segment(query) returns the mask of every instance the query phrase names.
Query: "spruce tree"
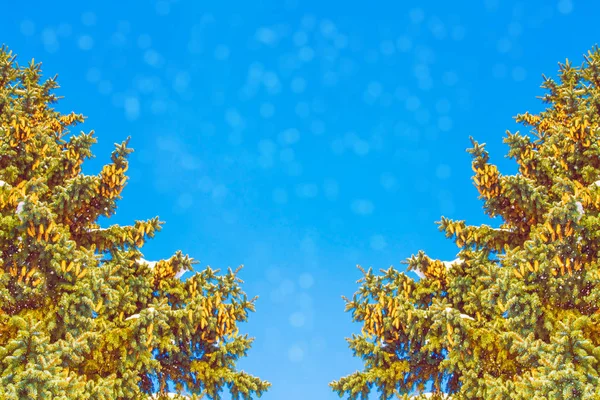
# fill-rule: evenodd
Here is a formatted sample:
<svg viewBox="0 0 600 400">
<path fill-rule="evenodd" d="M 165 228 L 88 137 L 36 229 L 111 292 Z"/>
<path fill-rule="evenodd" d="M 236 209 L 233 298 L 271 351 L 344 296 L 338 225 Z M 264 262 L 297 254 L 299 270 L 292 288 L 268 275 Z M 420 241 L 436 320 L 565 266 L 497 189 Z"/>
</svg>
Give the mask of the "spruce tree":
<svg viewBox="0 0 600 400">
<path fill-rule="evenodd" d="M 381 399 L 408 398 L 410 393 L 428 391 L 428 398 L 486 399 L 600 399 L 600 264 L 600 50 L 596 47 L 586 55 L 581 67 L 574 66 L 568 61 L 560 66 L 557 79 L 543 78 L 545 110 L 536 115 L 525 113 L 515 118 L 528 128 L 531 134 L 507 133 L 508 157 L 518 162 L 519 170 L 516 175 L 502 175 L 490 161 L 485 145 L 472 140 L 473 178 L 488 216 L 501 218 L 501 227 L 475 226 L 442 217 L 438 227 L 459 249 L 456 260 L 447 262 L 431 258 L 421 251 L 404 262 L 421 277 L 417 282 L 392 267 L 378 274 L 363 270 L 362 284 L 352 300 L 346 299 L 346 311 L 352 311 L 353 320 L 363 323 L 362 335 L 353 335 L 348 342 L 355 355 L 364 359 L 365 368 L 330 384 L 334 391 L 351 399 L 365 398 L 372 388 L 377 388 Z"/>
<path fill-rule="evenodd" d="M 53 93 L 58 86 L 54 77 L 43 81 L 40 66 L 32 61 L 25 67 L 18 66 L 12 53 L 3 46 L 0 50 L 0 399 L 137 399 L 166 397 L 169 384 L 175 386 L 176 392 L 219 399 L 222 391 L 228 388 L 235 399 L 249 399 L 266 391 L 270 384 L 244 372 L 236 371 L 236 360 L 247 353 L 253 339 L 238 333 L 237 323 L 246 321 L 249 311 L 254 311 L 254 299 L 248 299 L 241 289 L 236 270 L 222 275 L 209 267 L 183 281 L 179 278 L 197 262 L 179 251 L 168 259 L 150 262 L 143 259 L 142 246 L 160 230 L 162 222 L 155 218 L 125 226 L 114 224 L 102 229 L 97 222 L 99 218 L 112 216 L 127 180 L 128 139 L 114 148 L 110 162 L 96 175 L 83 175 L 81 166 L 85 159 L 92 157 L 91 147 L 96 141 L 92 133 L 69 134 L 68 128 L 84 121 L 84 116 L 77 114 L 61 114 L 51 107 L 59 98 Z"/>
</svg>

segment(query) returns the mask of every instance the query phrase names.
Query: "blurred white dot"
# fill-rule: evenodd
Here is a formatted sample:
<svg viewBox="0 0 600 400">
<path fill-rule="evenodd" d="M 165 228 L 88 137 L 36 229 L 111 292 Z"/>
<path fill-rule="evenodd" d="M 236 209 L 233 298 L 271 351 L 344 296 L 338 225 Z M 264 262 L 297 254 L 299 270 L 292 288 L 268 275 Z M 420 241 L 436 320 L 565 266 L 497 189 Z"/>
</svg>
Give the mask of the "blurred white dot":
<svg viewBox="0 0 600 400">
<path fill-rule="evenodd" d="M 272 266 L 274 267 L 269 267 L 266 271 L 266 277 L 269 283 L 274 284 L 278 283 L 281 279 L 281 272 L 279 268 Z"/>
<path fill-rule="evenodd" d="M 526 70 L 522 67 L 518 66 L 512 69 L 512 76 L 513 80 L 517 81 L 517 82 L 525 80 L 526 76 Z"/>
<path fill-rule="evenodd" d="M 384 40 L 380 45 L 380 50 L 382 54 L 386 56 L 390 56 L 394 54 L 395 52 L 395 47 L 394 43 L 390 40 Z"/>
<path fill-rule="evenodd" d="M 162 63 L 162 57 L 159 53 L 152 49 L 149 49 L 145 51 L 144 56 L 144 61 L 149 65 L 155 67 L 159 67 Z"/>
<path fill-rule="evenodd" d="M 558 3 L 557 7 L 558 11 L 562 14 L 569 14 L 572 12 L 573 8 L 573 4 L 571 0 L 560 0 Z"/>
<path fill-rule="evenodd" d="M 272 29 L 265 27 L 261 27 L 256 31 L 255 38 L 260 42 L 268 45 L 272 45 L 276 43 L 277 39 L 277 35 L 275 31 Z"/>
<path fill-rule="evenodd" d="M 450 102 L 446 99 L 445 98 L 437 101 L 435 107 L 437 112 L 441 114 L 446 114 L 450 111 L 451 107 L 451 106 Z"/>
<path fill-rule="evenodd" d="M 320 26 L 321 34 L 325 37 L 327 38 L 333 36 L 336 30 L 336 28 L 332 21 L 325 19 L 321 21 Z"/>
<path fill-rule="evenodd" d="M 45 50 L 50 53 L 55 53 L 60 48 L 59 44 L 57 40 L 56 34 L 54 30 L 49 28 L 47 28 L 42 31 L 42 41 L 44 45 Z"/>
<path fill-rule="evenodd" d="M 297 303 L 301 308 L 305 309 L 309 309 L 311 308 L 313 304 L 313 300 L 309 294 L 305 293 L 300 293 L 297 297 Z"/>
<path fill-rule="evenodd" d="M 279 79 L 276 73 L 269 71 L 268 71 L 263 74 L 262 79 L 263 84 L 266 86 L 267 90 L 271 93 L 277 93 L 279 90 L 280 82 L 279 84 Z"/>
<path fill-rule="evenodd" d="M 370 96 L 374 97 L 378 97 L 382 94 L 383 88 L 381 84 L 381 83 L 374 81 L 375 82 L 370 82 L 367 87 L 367 91 Z"/>
<path fill-rule="evenodd" d="M 306 118 L 309 117 L 310 113 L 310 107 L 308 103 L 304 102 L 299 102 L 295 107 L 295 113 L 298 117 L 302 118 Z"/>
<path fill-rule="evenodd" d="M 147 49 L 151 46 L 152 42 L 151 37 L 147 34 L 143 34 L 139 36 L 137 40 L 137 44 L 140 49 Z"/>
<path fill-rule="evenodd" d="M 436 173 L 437 178 L 442 179 L 448 179 L 451 175 L 451 167 L 446 164 L 441 164 L 437 166 Z"/>
<path fill-rule="evenodd" d="M 138 118 L 140 113 L 140 105 L 139 101 L 137 97 L 127 97 L 125 100 L 124 104 L 125 112 L 127 119 L 132 120 L 134 120 Z"/>
<path fill-rule="evenodd" d="M 440 210 L 442 214 L 446 215 L 454 213 L 455 209 L 454 201 L 452 195 L 452 193 L 446 190 L 441 190 L 438 194 L 438 201 L 440 206 Z"/>
<path fill-rule="evenodd" d="M 298 197 L 305 198 L 313 198 L 317 197 L 318 193 L 318 186 L 314 184 L 307 183 L 305 184 L 300 184 L 296 186 L 296 193 Z"/>
<path fill-rule="evenodd" d="M 222 184 L 218 184 L 212 189 L 211 193 L 212 199 L 218 201 L 222 199 L 227 195 L 228 191 L 227 187 L 226 186 Z"/>
<path fill-rule="evenodd" d="M 262 104 L 261 104 L 259 112 L 260 114 L 263 118 L 271 118 L 274 114 L 275 112 L 275 108 L 273 104 L 269 103 L 264 103 Z"/>
<path fill-rule="evenodd" d="M 189 208 L 192 206 L 193 202 L 193 197 L 191 194 L 187 193 L 183 193 L 178 197 L 177 202 L 177 207 L 184 210 Z"/>
<path fill-rule="evenodd" d="M 290 128 L 285 130 L 278 135 L 278 139 L 280 143 L 287 145 L 291 145 L 299 141 L 300 137 L 300 133 L 297 129 L 293 128 Z"/>
<path fill-rule="evenodd" d="M 512 45 L 510 41 L 506 38 L 504 38 L 497 41 L 497 51 L 500 53 L 506 53 L 510 51 Z"/>
<path fill-rule="evenodd" d="M 312 287 L 314 283 L 314 279 L 312 275 L 308 273 L 304 273 L 300 275 L 299 280 L 299 286 L 303 289 L 308 289 Z"/>
<path fill-rule="evenodd" d="M 61 23 L 58 27 L 57 30 L 57 34 L 62 37 L 67 37 L 71 35 L 72 31 L 72 26 L 69 24 L 65 23 Z"/>
<path fill-rule="evenodd" d="M 274 164 L 273 157 L 270 155 L 261 154 L 258 158 L 257 162 L 260 167 L 264 169 L 268 169 L 273 167 Z"/>
<path fill-rule="evenodd" d="M 281 283 L 278 289 L 284 296 L 290 295 L 294 293 L 295 289 L 295 285 L 293 281 L 289 279 L 284 279 Z"/>
<path fill-rule="evenodd" d="M 464 39 L 466 35 L 466 30 L 464 26 L 458 25 L 459 26 L 454 26 L 452 29 L 452 39 L 456 41 L 460 41 Z"/>
<path fill-rule="evenodd" d="M 325 125 L 323 121 L 317 120 L 313 120 L 311 123 L 310 129 L 313 134 L 317 135 L 321 135 L 326 132 L 325 131 Z"/>
<path fill-rule="evenodd" d="M 416 9 L 412 9 L 409 13 L 409 16 L 411 20 L 412 23 L 417 24 L 418 24 L 424 21 L 425 15 L 423 10 L 419 8 L 414 8 Z"/>
<path fill-rule="evenodd" d="M 227 124 L 233 128 L 240 128 L 243 126 L 244 122 L 242 117 L 236 109 L 228 109 L 225 114 L 225 120 Z"/>
<path fill-rule="evenodd" d="M 382 235 L 376 234 L 378 235 L 373 235 L 370 239 L 370 247 L 374 250 L 379 251 L 384 249 L 387 245 L 387 243 L 385 239 Z"/>
<path fill-rule="evenodd" d="M 333 201 L 338 198 L 339 191 L 339 187 L 337 182 L 332 180 L 326 180 L 324 183 L 324 192 L 325 196 L 328 200 Z"/>
<path fill-rule="evenodd" d="M 229 211 L 224 211 L 223 214 L 223 221 L 228 224 L 235 224 L 237 221 L 237 216 L 236 214 Z"/>
<path fill-rule="evenodd" d="M 299 52 L 298 56 L 300 60 L 304 62 L 308 62 L 312 60 L 314 56 L 314 51 L 311 47 L 305 46 L 299 50 Z"/>
<path fill-rule="evenodd" d="M 519 36 L 522 32 L 522 25 L 516 22 L 512 22 L 509 24 L 508 31 L 509 35 L 515 37 Z"/>
<path fill-rule="evenodd" d="M 164 1 L 158 1 L 155 6 L 155 11 L 157 15 L 161 16 L 165 16 L 169 14 L 170 12 L 170 5 L 168 2 Z"/>
<path fill-rule="evenodd" d="M 453 123 L 451 118 L 447 116 L 441 116 L 438 120 L 438 127 L 441 131 L 446 132 L 452 129 Z"/>
<path fill-rule="evenodd" d="M 295 312 L 290 315 L 289 320 L 290 325 L 294 327 L 298 328 L 303 326 L 305 322 L 305 317 L 303 313 L 301 312 Z"/>
<path fill-rule="evenodd" d="M 383 173 L 380 178 L 380 182 L 383 188 L 387 191 L 391 191 L 395 189 L 397 185 L 397 179 L 390 173 Z"/>
<path fill-rule="evenodd" d="M 151 112 L 156 115 L 164 113 L 167 110 L 168 106 L 166 102 L 164 100 L 160 99 L 156 99 L 152 101 L 151 108 Z"/>
<path fill-rule="evenodd" d="M 35 24 L 30 20 L 23 20 L 20 24 L 20 30 L 23 35 L 27 36 L 31 36 L 35 34 Z"/>
<path fill-rule="evenodd" d="M 278 204 L 283 204 L 287 203 L 288 199 L 288 197 L 287 193 L 284 189 L 278 188 L 273 190 L 272 197 L 274 202 Z"/>
<path fill-rule="evenodd" d="M 422 109 L 417 110 L 415 114 L 415 118 L 416 122 L 422 125 L 425 125 L 429 123 L 431 117 L 429 111 L 421 108 Z M 416 137 L 419 137 L 418 133 L 417 131 Z"/>
<path fill-rule="evenodd" d="M 230 50 L 228 46 L 221 44 L 222 45 L 218 45 L 215 49 L 214 54 L 216 60 L 223 61 L 228 59 L 230 54 Z"/>
<path fill-rule="evenodd" d="M 185 72 L 178 72 L 175 77 L 173 84 L 173 88 L 176 92 L 181 93 L 185 92 L 188 88 L 190 81 L 190 77 L 189 73 Z"/>
<path fill-rule="evenodd" d="M 237 130 L 233 132 L 230 132 L 228 136 L 228 140 L 231 145 L 237 146 L 242 144 L 243 140 L 243 136 L 241 131 Z"/>
<path fill-rule="evenodd" d="M 491 12 L 496 10 L 498 8 L 500 1 L 501 0 L 485 0 L 484 3 L 487 10 Z"/>
<path fill-rule="evenodd" d="M 301 21 L 301 25 L 304 29 L 309 30 L 315 29 L 314 28 L 316 24 L 316 20 L 314 16 L 310 15 L 304 15 Z"/>
<path fill-rule="evenodd" d="M 455 72 L 451 71 L 448 71 L 443 74 L 442 81 L 445 85 L 450 86 L 451 86 L 455 85 L 458 81 L 458 76 Z"/>
<path fill-rule="evenodd" d="M 338 77 L 336 73 L 333 71 L 329 70 L 324 73 L 323 76 L 322 80 L 324 85 L 327 86 L 332 86 L 336 85 L 338 81 Z"/>
<path fill-rule="evenodd" d="M 359 156 L 364 156 L 368 154 L 370 149 L 369 143 L 361 139 L 356 139 L 358 140 L 355 140 L 352 146 L 355 153 Z"/>
<path fill-rule="evenodd" d="M 399 51 L 402 52 L 406 52 L 410 50 L 412 46 L 412 42 L 409 36 L 401 36 L 396 40 L 396 45 Z"/>
<path fill-rule="evenodd" d="M 295 153 L 293 149 L 289 148 L 286 148 L 281 150 L 279 155 L 282 162 L 287 163 L 294 161 L 295 157 Z"/>
<path fill-rule="evenodd" d="M 119 32 L 115 32 L 112 36 L 111 38 L 111 42 L 113 46 L 118 47 L 124 47 L 127 43 L 127 38 L 124 33 Z"/>
<path fill-rule="evenodd" d="M 87 81 L 91 83 L 98 83 L 101 77 L 101 71 L 97 68 L 91 67 L 93 68 L 88 69 L 86 76 Z"/>
<path fill-rule="evenodd" d="M 345 152 L 345 144 L 343 139 L 337 138 L 332 141 L 331 146 L 333 153 L 339 155 Z"/>
<path fill-rule="evenodd" d="M 337 34 L 334 39 L 334 46 L 338 49 L 343 49 L 347 47 L 348 43 L 348 39 L 345 35 L 339 34 Z"/>
<path fill-rule="evenodd" d="M 420 101 L 418 97 L 412 95 L 407 98 L 405 102 L 405 106 L 408 111 L 416 111 L 420 106 Z"/>
<path fill-rule="evenodd" d="M 295 177 L 302 175 L 302 165 L 297 162 L 298 161 L 293 161 L 293 162 L 286 164 L 286 173 L 290 176 L 297 176 Z"/>
<path fill-rule="evenodd" d="M 426 77 L 418 80 L 418 87 L 422 90 L 430 90 L 433 86 L 433 81 L 430 77 Z"/>
<path fill-rule="evenodd" d="M 314 254 L 316 251 L 316 246 L 315 241 L 312 237 L 307 236 L 302 239 L 300 244 L 300 248 L 303 253 L 307 255 Z"/>
<path fill-rule="evenodd" d="M 213 187 L 213 183 L 210 177 L 206 176 L 202 176 L 198 181 L 197 186 L 199 190 L 205 193 L 207 193 L 211 191 Z"/>
<path fill-rule="evenodd" d="M 430 76 L 429 67 L 425 64 L 421 63 L 414 66 L 414 73 L 416 78 L 419 79 L 426 79 L 430 78 Z"/>
<path fill-rule="evenodd" d="M 443 23 L 440 19 L 436 17 L 432 17 L 429 21 L 429 22 L 428 26 L 431 32 L 436 39 L 444 39 L 446 36 L 446 29 L 444 24 Z"/>
<path fill-rule="evenodd" d="M 106 80 L 101 80 L 103 81 L 98 82 L 98 90 L 100 94 L 107 95 L 111 93 L 112 91 L 112 85 L 110 81 Z"/>
<path fill-rule="evenodd" d="M 292 92 L 298 94 L 304 92 L 304 91 L 306 87 L 306 82 L 303 78 L 299 77 L 295 77 L 291 82 L 291 88 Z"/>
<path fill-rule="evenodd" d="M 125 20 L 122 20 L 118 22 L 118 26 L 117 28 L 119 32 L 125 35 L 129 34 L 131 29 L 131 25 L 129 21 Z"/>
<path fill-rule="evenodd" d="M 295 345 L 288 350 L 288 357 L 290 361 L 295 362 L 300 362 L 302 361 L 304 357 L 304 352 L 299 346 Z"/>
<path fill-rule="evenodd" d="M 374 206 L 372 202 L 368 200 L 364 199 L 356 199 L 358 200 L 354 200 L 351 204 L 351 210 L 356 214 L 364 216 L 372 214 L 374 210 Z"/>
<path fill-rule="evenodd" d="M 293 36 L 293 41 L 296 46 L 302 46 L 306 44 L 308 40 L 308 36 L 307 36 L 306 32 L 302 31 L 297 31 Z"/>
<path fill-rule="evenodd" d="M 505 65 L 503 64 L 495 64 L 492 69 L 492 76 L 496 79 L 501 79 L 505 77 L 507 73 L 507 69 Z"/>
<path fill-rule="evenodd" d="M 325 339 L 319 336 L 315 337 L 313 337 L 310 342 L 311 348 L 312 348 L 316 351 L 320 351 L 325 349 L 326 347 L 326 343 Z"/>
<path fill-rule="evenodd" d="M 83 13 L 81 16 L 81 21 L 83 25 L 88 26 L 92 26 L 96 24 L 96 17 L 95 13 L 94 13 L 90 11 Z"/>
</svg>

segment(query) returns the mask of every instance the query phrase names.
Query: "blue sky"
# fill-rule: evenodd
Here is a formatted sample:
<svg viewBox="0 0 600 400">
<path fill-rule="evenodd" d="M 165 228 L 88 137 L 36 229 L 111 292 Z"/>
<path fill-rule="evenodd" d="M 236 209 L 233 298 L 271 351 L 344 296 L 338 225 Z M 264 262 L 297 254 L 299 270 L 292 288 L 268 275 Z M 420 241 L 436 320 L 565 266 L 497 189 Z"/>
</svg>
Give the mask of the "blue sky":
<svg viewBox="0 0 600 400">
<path fill-rule="evenodd" d="M 0 27 L 0 40 L 18 55 L 20 63 L 41 60 L 46 76 L 59 74 L 60 110 L 81 112 L 89 118 L 80 129 L 96 131 L 95 159 L 84 164 L 85 173 L 97 173 L 108 160 L 114 143 L 131 136 L 130 178 L 116 215 L 107 222 L 126 224 L 158 215 L 166 223 L 162 232 L 142 250 L 147 260 L 166 258 L 179 249 L 212 268 L 245 266 L 240 275 L 249 296 L 259 295 L 255 311 L 240 329 L 257 338 L 252 349 L 239 367 L 274 384 L 263 399 L 335 399 L 327 384 L 362 367 L 352 355 L 344 339 L 361 330 L 344 311 L 341 295 L 352 296 L 361 275 L 355 265 L 405 268 L 399 263 L 422 248 L 433 258 L 453 260 L 458 249 L 439 232 L 435 223 L 442 215 L 475 224 L 500 222 L 487 219 L 470 179 L 469 135 L 488 144 L 492 159 L 506 175 L 517 171 L 502 141 L 506 129 L 518 130 L 512 118 L 516 113 L 541 111 L 541 74 L 556 75 L 557 63 L 568 58 L 580 64 L 583 54 L 599 41 L 596 17 L 600 7 L 584 1 L 526 1 L 333 2 L 268 0 L 251 2 L 139 1 L 109 1 L 12 3 L 3 5 L 5 20 Z"/>
</svg>

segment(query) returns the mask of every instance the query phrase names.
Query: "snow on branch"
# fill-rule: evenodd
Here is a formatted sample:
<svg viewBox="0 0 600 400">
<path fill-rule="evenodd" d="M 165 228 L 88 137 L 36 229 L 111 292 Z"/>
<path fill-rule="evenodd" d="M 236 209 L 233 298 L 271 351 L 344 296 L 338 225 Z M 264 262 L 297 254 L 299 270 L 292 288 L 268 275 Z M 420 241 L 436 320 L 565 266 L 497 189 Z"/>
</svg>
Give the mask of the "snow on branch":
<svg viewBox="0 0 600 400">
<path fill-rule="evenodd" d="M 450 269 L 451 268 L 453 264 L 462 262 L 462 259 L 460 258 L 456 258 L 455 260 L 449 261 L 443 261 L 441 262 L 445 265 L 446 269 Z"/>
<path fill-rule="evenodd" d="M 474 318 L 466 314 L 462 314 L 462 313 L 458 316 L 462 319 L 475 320 Z M 445 310 L 445 312 L 449 313 L 453 311 L 454 309 L 451 307 L 446 307 Z"/>
</svg>

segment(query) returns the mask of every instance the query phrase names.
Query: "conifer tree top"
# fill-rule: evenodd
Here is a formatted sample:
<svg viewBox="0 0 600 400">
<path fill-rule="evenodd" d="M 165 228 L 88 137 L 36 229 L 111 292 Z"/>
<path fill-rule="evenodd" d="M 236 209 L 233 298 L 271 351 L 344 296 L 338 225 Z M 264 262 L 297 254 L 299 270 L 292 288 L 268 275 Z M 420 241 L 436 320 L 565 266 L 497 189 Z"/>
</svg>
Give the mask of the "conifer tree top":
<svg viewBox="0 0 600 400">
<path fill-rule="evenodd" d="M 598 227 L 600 208 L 600 50 L 596 47 L 587 54 L 582 67 L 575 67 L 568 61 L 560 66 L 558 80 L 544 77 L 546 110 L 536 115 L 525 113 L 517 116 L 516 120 L 531 129 L 530 135 L 509 132 L 505 140 L 510 148 L 508 155 L 519 164 L 519 174 L 503 175 L 490 161 L 485 146 L 472 139 L 473 179 L 487 215 L 502 218 L 499 229 L 487 225 L 475 226 L 441 217 L 439 229 L 458 246 L 458 256 L 453 262 L 446 262 L 430 258 L 422 250 L 407 260 L 408 269 L 417 273 L 420 278 L 417 282 L 395 269 L 382 270 L 380 275 L 365 270 L 362 285 L 346 307 L 355 320 L 363 323 L 363 333 L 347 340 L 355 354 L 364 360 L 365 369 L 331 383 L 333 390 L 352 399 L 365 398 L 373 386 L 384 398 L 408 396 L 414 391 L 422 393 L 430 386 L 429 398 L 519 398 L 553 399 L 566 398 L 591 399 L 600 397 L 600 279 Z"/>
<path fill-rule="evenodd" d="M 100 216 L 111 217 L 127 180 L 129 139 L 115 146 L 110 159 L 97 176 L 81 174 L 81 164 L 92 156 L 91 147 L 96 141 L 93 132 L 69 135 L 69 128 L 84 121 L 84 116 L 73 113 L 64 115 L 51 108 L 59 99 L 53 92 L 58 88 L 55 77 L 42 81 L 40 64 L 30 63 L 24 67 L 19 66 L 14 55 L 4 47 L 0 50 L 0 398 L 128 399 L 149 398 L 154 393 L 167 395 L 167 383 L 174 383 L 176 392 L 210 396 L 218 400 L 223 389 L 228 389 L 235 399 L 247 399 L 265 392 L 270 384 L 235 368 L 236 361 L 246 353 L 254 339 L 239 334 L 237 323 L 245 321 L 255 304 L 241 289 L 237 270 L 222 274 L 208 267 L 183 282 L 180 278 L 183 272 L 191 270 L 196 261 L 179 251 L 167 259 L 149 262 L 143 259 L 142 246 L 160 230 L 161 222 L 155 218 L 125 226 L 115 224 L 101 228 L 97 222 Z"/>
</svg>

